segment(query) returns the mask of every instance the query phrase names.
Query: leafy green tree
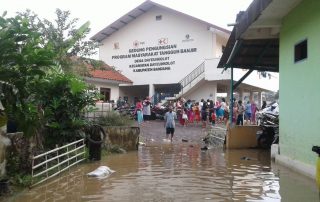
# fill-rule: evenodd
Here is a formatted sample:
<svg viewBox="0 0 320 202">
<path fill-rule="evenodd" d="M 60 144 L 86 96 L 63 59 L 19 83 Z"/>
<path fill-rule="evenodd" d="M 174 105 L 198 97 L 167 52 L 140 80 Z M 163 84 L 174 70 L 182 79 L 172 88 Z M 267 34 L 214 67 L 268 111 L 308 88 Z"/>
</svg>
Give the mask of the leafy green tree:
<svg viewBox="0 0 320 202">
<path fill-rule="evenodd" d="M 62 92 L 60 86 L 56 83 L 58 78 L 61 78 L 60 82 L 67 86 L 76 86 L 76 79 L 69 75 L 65 75 L 65 72 L 74 73 L 72 69 L 76 66 L 84 65 L 78 62 L 74 62 L 72 57 L 78 55 L 89 55 L 94 53 L 95 44 L 90 42 L 85 41 L 85 37 L 89 30 L 89 23 L 86 23 L 77 29 L 76 26 L 77 19 L 70 19 L 70 12 L 57 9 L 57 18 L 54 24 L 47 20 L 38 18 L 38 16 L 28 11 L 19 14 L 13 18 L 6 18 L 4 13 L 0 19 L 0 98 L 10 119 L 13 119 L 17 123 L 19 131 L 23 131 L 26 136 L 30 137 L 39 131 L 45 123 L 55 121 L 59 123 L 57 115 L 50 117 L 50 112 L 43 116 L 42 111 L 48 112 L 48 105 L 43 105 L 43 100 L 50 99 L 54 88 L 58 88 L 55 97 L 54 101 L 61 99 L 67 99 L 57 92 Z M 63 102 L 59 102 L 61 111 L 66 111 L 66 115 L 69 111 L 79 110 L 74 116 L 78 115 L 83 108 L 84 103 L 89 104 L 94 96 L 87 97 L 82 94 L 74 94 L 70 93 L 67 95 L 73 95 L 74 99 L 69 97 L 71 100 L 75 101 L 75 97 L 79 96 L 77 101 L 73 103 L 69 105 L 63 105 Z M 65 70 L 58 74 L 52 74 L 51 69 L 55 66 L 60 66 Z M 66 122 L 71 130 L 75 124 L 72 122 Z M 81 91 L 87 88 L 78 82 L 78 86 L 81 86 Z M 66 126 L 61 126 L 62 130 L 66 129 Z M 52 80 L 49 76 L 53 76 Z"/>
<path fill-rule="evenodd" d="M 46 123 L 46 131 L 44 134 L 44 138 L 45 146 L 50 148 L 55 147 L 56 144 L 62 145 L 63 143 L 75 141 L 75 140 L 80 138 L 80 131 L 88 124 L 84 117 L 84 110 L 87 106 L 95 104 L 95 99 L 97 98 L 97 94 L 90 92 L 86 83 L 80 79 L 73 75 L 64 73 L 58 66 L 49 71 L 44 79 L 39 82 L 37 86 L 38 88 L 37 99 L 41 105 Z"/>
<path fill-rule="evenodd" d="M 31 145 L 29 141 L 31 137 L 39 141 L 32 143 L 38 143 L 38 148 L 44 142 L 46 147 L 53 147 L 57 144 L 62 144 L 76 139 L 79 135 L 78 131 L 87 124 L 81 115 L 84 107 L 94 102 L 95 95 L 90 92 L 84 82 L 76 76 L 72 75 L 74 66 L 78 66 L 73 62 L 72 57 L 78 55 L 89 55 L 94 52 L 94 43 L 85 42 L 85 37 L 89 30 L 89 23 L 86 23 L 76 30 L 76 19 L 68 21 L 70 13 L 57 10 L 58 17 L 54 24 L 46 20 L 41 20 L 35 15 L 30 12 L 21 13 L 14 17 L 8 18 L 5 12 L 0 18 L 0 100 L 4 107 L 9 120 L 13 120 L 17 125 L 18 130 L 24 133 L 21 147 L 22 153 L 10 156 L 11 168 L 18 167 L 9 171 L 17 170 L 21 173 L 28 173 L 31 167 L 30 158 Z"/>
<path fill-rule="evenodd" d="M 50 20 L 40 18 L 29 10 L 19 14 L 29 19 L 33 27 L 40 31 L 42 34 L 42 38 L 43 42 L 51 45 L 56 55 L 55 59 L 65 72 L 69 72 L 79 74 L 81 75 L 87 73 L 87 67 L 83 63 L 79 62 L 78 57 L 81 58 L 89 57 L 97 53 L 97 49 L 99 45 L 97 42 L 86 40 L 87 35 L 90 31 L 89 24 L 91 23 L 87 22 L 79 27 L 77 25 L 79 18 L 70 18 L 70 11 L 63 11 L 59 9 L 56 9 L 56 18 L 54 22 L 48 21 Z"/>
<path fill-rule="evenodd" d="M 17 123 L 19 128 L 28 136 L 33 135 L 38 124 L 37 108 L 36 104 L 32 100 L 33 94 L 30 90 L 30 88 L 35 81 L 41 79 L 45 74 L 47 68 L 54 64 L 53 59 L 55 55 L 50 45 L 41 43 L 41 34 L 32 28 L 27 18 L 21 16 L 17 16 L 13 18 L 5 18 L 6 12 L 0 18 L 0 95 L 0 99 L 10 119 L 14 119 Z"/>
</svg>

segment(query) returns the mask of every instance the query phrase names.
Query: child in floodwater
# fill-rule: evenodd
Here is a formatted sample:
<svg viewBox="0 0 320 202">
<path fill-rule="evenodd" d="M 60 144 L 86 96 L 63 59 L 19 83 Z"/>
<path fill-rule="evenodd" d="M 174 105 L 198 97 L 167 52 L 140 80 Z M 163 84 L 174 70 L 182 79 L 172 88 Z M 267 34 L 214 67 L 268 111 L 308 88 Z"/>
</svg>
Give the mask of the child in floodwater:
<svg viewBox="0 0 320 202">
<path fill-rule="evenodd" d="M 183 109 L 182 112 L 183 125 L 186 126 L 187 126 L 189 121 L 188 118 L 187 109 Z"/>
<path fill-rule="evenodd" d="M 215 110 L 211 115 L 211 120 L 212 126 L 215 126 L 216 120 L 216 115 Z"/>
</svg>

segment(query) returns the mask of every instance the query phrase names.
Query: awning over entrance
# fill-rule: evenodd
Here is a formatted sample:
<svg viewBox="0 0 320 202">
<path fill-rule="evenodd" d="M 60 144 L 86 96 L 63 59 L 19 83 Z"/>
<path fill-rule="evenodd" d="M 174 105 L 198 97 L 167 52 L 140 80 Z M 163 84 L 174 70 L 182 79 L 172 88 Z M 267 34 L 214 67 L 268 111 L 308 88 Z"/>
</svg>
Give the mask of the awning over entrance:
<svg viewBox="0 0 320 202">
<path fill-rule="evenodd" d="M 119 87 L 120 91 L 120 96 L 122 96 L 126 98 L 129 102 L 133 102 L 135 98 L 138 98 L 143 99 L 148 96 L 152 99 L 152 102 L 157 103 L 169 97 L 171 98 L 173 97 L 180 92 L 181 88 L 181 84 L 179 83 L 174 83 L 172 84 L 160 84 L 140 85 L 121 86 Z"/>
<path fill-rule="evenodd" d="M 218 65 L 218 68 L 224 68 L 224 70 L 231 67 L 231 100 L 233 100 L 233 93 L 236 88 L 240 86 L 243 80 L 246 79 L 253 70 L 262 71 L 279 72 L 279 38 L 282 20 L 282 18 L 288 14 L 288 12 L 301 2 L 301 0 L 254 0 L 246 11 L 238 13 L 234 28 L 228 41 L 222 57 Z M 237 83 L 233 84 L 233 68 L 248 69 L 249 70 Z M 232 110 L 230 116 L 230 123 L 232 119 Z M 231 103 L 231 110 L 233 107 L 233 103 Z"/>
<path fill-rule="evenodd" d="M 222 57 L 218 65 L 218 68 L 227 68 L 229 67 L 262 71 L 279 72 L 279 36 L 282 20 L 283 17 L 288 14 L 288 12 L 301 2 L 301 0 L 254 0 L 246 11 L 242 11 L 237 15 L 237 19 L 230 37 Z"/>
<path fill-rule="evenodd" d="M 181 91 L 181 84 L 179 83 L 175 83 L 173 84 L 154 84 L 155 90 L 156 92 L 160 93 L 177 94 Z"/>
<path fill-rule="evenodd" d="M 221 59 L 218 65 L 218 68 L 226 68 L 230 67 L 237 68 L 255 70 L 262 71 L 279 72 L 279 39 L 252 39 L 248 40 L 242 39 L 236 40 L 235 35 L 235 28 L 230 37 L 225 50 Z"/>
<path fill-rule="evenodd" d="M 244 69 L 249 69 L 261 71 L 279 72 L 279 39 L 239 39 L 235 39 L 236 27 L 232 32 L 226 47 L 224 51 L 220 61 L 217 68 L 226 68 L 230 67 Z"/>
</svg>

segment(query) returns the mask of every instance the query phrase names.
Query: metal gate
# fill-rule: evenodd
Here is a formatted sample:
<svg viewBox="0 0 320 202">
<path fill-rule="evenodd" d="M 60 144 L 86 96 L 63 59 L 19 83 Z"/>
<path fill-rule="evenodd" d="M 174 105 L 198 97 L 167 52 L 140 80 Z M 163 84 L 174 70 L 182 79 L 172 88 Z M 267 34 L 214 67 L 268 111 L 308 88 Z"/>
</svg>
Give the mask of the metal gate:
<svg viewBox="0 0 320 202">
<path fill-rule="evenodd" d="M 31 187 L 39 184 L 53 177 L 66 170 L 72 166 L 77 164 L 85 159 L 85 146 L 84 139 L 81 139 L 71 143 L 44 153 L 36 156 L 33 156 L 32 161 L 32 183 Z"/>
</svg>

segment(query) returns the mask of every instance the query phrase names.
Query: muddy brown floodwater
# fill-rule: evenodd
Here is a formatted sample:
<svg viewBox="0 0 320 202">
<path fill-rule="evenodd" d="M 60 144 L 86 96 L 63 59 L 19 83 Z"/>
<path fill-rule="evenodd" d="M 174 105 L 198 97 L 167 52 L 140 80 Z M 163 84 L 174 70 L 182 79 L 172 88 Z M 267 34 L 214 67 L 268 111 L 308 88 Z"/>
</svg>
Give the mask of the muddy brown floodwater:
<svg viewBox="0 0 320 202">
<path fill-rule="evenodd" d="M 205 134 L 206 130 L 197 126 L 177 127 L 173 143 L 163 141 L 164 136 L 163 122 L 148 122 L 141 129 L 141 139 L 146 142 L 146 146 L 140 146 L 138 151 L 124 154 L 111 155 L 103 157 L 101 161 L 92 163 L 78 165 L 56 178 L 30 190 L 26 190 L 9 198 L 2 199 L 6 201 L 24 202 L 63 201 L 69 202 L 74 201 L 128 201 L 132 202 L 149 201 L 155 202 L 160 201 L 267 201 L 309 202 L 319 201 L 319 193 L 314 181 L 277 165 L 272 164 L 269 157 L 269 151 L 261 150 L 224 150 L 220 148 L 214 148 L 201 152 L 201 139 Z M 104 179 L 88 178 L 86 174 L 101 165 L 106 165 L 117 172 Z M 181 139 L 187 139 L 189 142 L 182 142 Z"/>
</svg>

